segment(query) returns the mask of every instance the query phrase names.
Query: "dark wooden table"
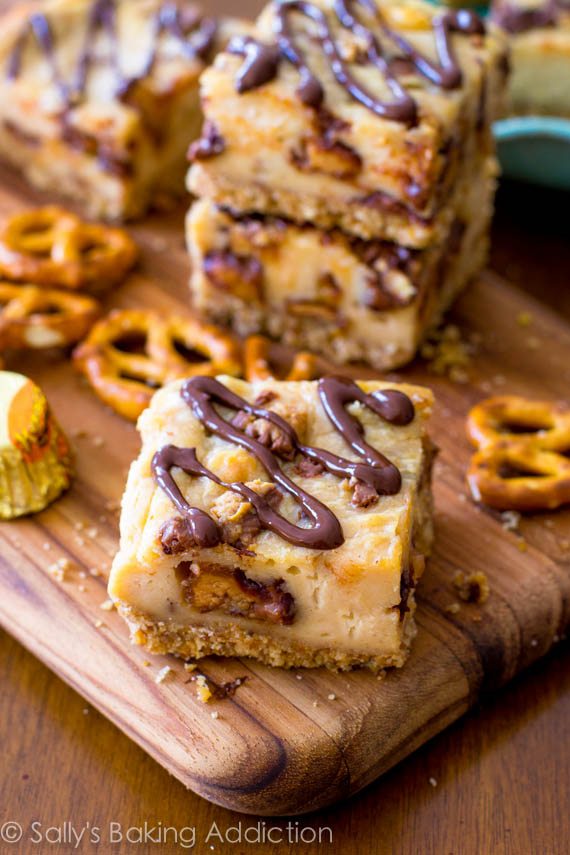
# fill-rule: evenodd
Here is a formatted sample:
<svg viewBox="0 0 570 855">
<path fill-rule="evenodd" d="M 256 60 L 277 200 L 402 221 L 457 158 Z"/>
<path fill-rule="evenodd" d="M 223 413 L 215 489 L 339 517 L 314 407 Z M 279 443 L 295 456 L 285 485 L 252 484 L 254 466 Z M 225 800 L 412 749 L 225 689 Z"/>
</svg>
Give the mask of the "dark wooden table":
<svg viewBox="0 0 570 855">
<path fill-rule="evenodd" d="M 239 827 L 251 837 L 259 824 L 257 818 L 240 816 L 207 803 L 181 785 L 7 635 L 0 631 L 0 827 L 9 836 L 11 820 L 24 828 L 23 843 L 0 843 L 0 853 L 133 852 L 262 853 L 266 855 L 327 852 L 374 855 L 562 855 L 570 850 L 570 646 L 563 642 L 553 654 L 499 693 L 487 699 L 471 713 L 350 802 L 296 821 L 264 820 L 257 832 L 269 835 L 276 843 L 234 843 Z M 566 214 L 569 196 L 523 186 L 504 186 L 499 194 L 491 267 L 570 318 L 570 222 Z M 110 846 L 110 833 L 126 836 L 129 828 L 132 841 Z M 249 13 L 259 4 L 244 0 L 239 13 Z M 138 842 L 146 827 L 157 842 Z M 74 850 L 74 836 L 84 830 L 83 840 Z"/>
</svg>

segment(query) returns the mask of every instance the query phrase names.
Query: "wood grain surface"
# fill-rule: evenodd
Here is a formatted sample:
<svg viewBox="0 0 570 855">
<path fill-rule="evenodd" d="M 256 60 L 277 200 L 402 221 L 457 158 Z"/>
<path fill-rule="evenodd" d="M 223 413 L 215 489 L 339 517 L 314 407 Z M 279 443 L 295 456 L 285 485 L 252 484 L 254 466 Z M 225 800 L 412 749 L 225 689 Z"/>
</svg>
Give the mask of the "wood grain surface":
<svg viewBox="0 0 570 855">
<path fill-rule="evenodd" d="M 335 795 L 361 785 L 398 757 L 402 733 L 418 727 L 422 739 L 462 712 L 482 688 L 493 689 L 545 650 L 568 616 L 568 512 L 523 522 L 525 552 L 514 535 L 506 535 L 495 519 L 456 498 L 462 489 L 460 473 L 468 451 L 457 417 L 467 402 L 481 396 L 481 384 L 546 395 L 567 396 L 570 339 L 566 323 L 492 276 L 487 276 L 459 305 L 454 318 L 466 329 L 478 329 L 482 336 L 471 388 L 438 381 L 437 427 L 444 450 L 438 472 L 438 555 L 422 587 L 421 634 L 408 679 L 421 662 L 430 664 L 439 678 L 406 688 L 400 675 L 372 686 L 372 678 L 320 677 L 294 682 L 292 675 L 280 674 L 272 683 L 261 668 L 215 663 L 208 672 L 218 678 L 248 673 L 250 679 L 234 699 L 218 704 L 219 720 L 209 719 L 210 708 L 198 705 L 180 673 L 159 687 L 151 679 L 160 666 L 129 648 L 121 621 L 98 608 L 105 595 L 101 578 L 80 578 L 81 566 L 106 568 L 115 544 L 115 519 L 100 503 L 121 493 L 125 464 L 138 445 L 133 429 L 103 409 L 64 364 L 31 362 L 21 366 L 42 381 L 69 431 L 86 430 L 77 440 L 81 476 L 72 494 L 40 518 L 45 530 L 23 523 L 3 528 L 0 563 L 3 620 L 47 661 L 63 660 L 66 680 L 79 687 L 88 673 L 94 675 L 98 702 L 104 706 L 118 703 L 150 748 L 164 720 L 165 703 L 183 710 L 169 729 L 176 775 L 189 757 L 203 764 L 211 745 L 188 746 L 189 712 L 198 717 L 218 750 L 235 751 L 235 741 L 251 736 L 251 717 L 263 717 L 281 731 L 280 744 L 290 748 L 309 719 L 315 720 L 315 752 L 308 767 L 292 770 L 302 777 L 306 808 L 315 794 L 305 785 L 316 769 Z M 4 688 L 0 722 L 3 753 L 1 820 L 16 819 L 27 829 L 34 819 L 46 826 L 72 820 L 79 830 L 87 822 L 107 830 L 110 822 L 197 828 L 195 851 L 292 852 L 565 853 L 569 830 L 568 722 L 570 681 L 567 650 L 560 649 L 509 688 L 487 699 L 485 705 L 348 804 L 301 819 L 288 843 L 286 821 L 268 822 L 282 831 L 282 844 L 222 845 L 215 836 L 205 839 L 215 821 L 223 832 L 240 821 L 248 828 L 257 823 L 210 805 L 189 793 L 9 638 L 2 635 L 0 669 Z M 514 191 L 499 210 L 493 265 L 563 312 L 569 259 L 567 236 L 547 232 L 547 254 L 528 241 L 528 233 L 546 229 L 547 209 L 539 224 L 519 202 L 530 197 L 542 210 L 551 197 Z M 186 271 L 179 214 L 138 231 L 145 245 L 144 271 L 112 299 L 113 304 L 128 305 L 141 301 L 171 307 L 182 293 Z M 475 566 L 474 561 L 492 576 L 493 595 L 485 608 L 467 607 L 451 617 L 443 609 L 454 598 L 449 585 L 453 569 Z M 370 695 L 388 697 L 397 691 L 392 732 L 384 734 L 389 758 L 370 757 L 370 733 L 378 733 L 379 706 L 369 706 Z M 238 791 L 259 772 L 259 739 L 244 745 L 244 762 L 229 785 Z M 78 565 L 63 585 L 32 568 L 35 562 L 45 565 L 68 553 Z M 15 180 L 3 175 L 0 213 L 32 199 Z M 334 845 L 295 843 L 298 829 L 332 831 Z M 161 846 L 124 843 L 98 851 L 182 851 L 170 842 Z M 5 851 L 71 851 L 69 844 L 39 847 L 24 842 Z M 292 719 L 276 701 L 276 690 L 295 697 L 297 709 Z M 520 331 L 515 318 L 523 305 L 533 313 L 532 331 Z M 116 660 L 126 682 L 113 689 L 107 664 Z M 427 379 L 423 367 L 416 366 L 401 376 Z M 402 687 L 410 702 L 414 721 L 402 711 Z M 434 712 L 434 689 L 450 713 Z M 275 753 L 274 768 L 281 762 L 272 738 L 260 743 Z M 97 531 L 87 535 L 73 527 L 78 521 Z M 332 747 L 340 737 L 346 745 L 342 758 Z M 347 768 L 368 770 L 347 782 Z M 12 615 L 10 603 L 33 605 Z M 538 352 L 529 346 L 531 336 L 542 344 Z M 205 762 L 207 781 L 216 777 L 210 765 Z M 330 690 L 337 692 L 337 703 L 326 699 Z M 160 294 L 150 283 L 160 275 Z M 319 692 L 318 717 L 311 704 Z M 85 841 L 76 851 L 93 851 Z"/>
</svg>

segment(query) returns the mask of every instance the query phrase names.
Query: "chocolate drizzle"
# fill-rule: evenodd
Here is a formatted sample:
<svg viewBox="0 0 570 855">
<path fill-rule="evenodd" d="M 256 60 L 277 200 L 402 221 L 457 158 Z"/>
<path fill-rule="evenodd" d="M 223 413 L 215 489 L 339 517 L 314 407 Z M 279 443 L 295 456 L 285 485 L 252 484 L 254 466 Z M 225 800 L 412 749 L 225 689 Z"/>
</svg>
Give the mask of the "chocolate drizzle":
<svg viewBox="0 0 570 855">
<path fill-rule="evenodd" d="M 188 152 L 188 160 L 205 160 L 225 152 L 225 140 L 213 122 L 206 120 L 203 127 L 201 137 L 190 145 Z"/>
<path fill-rule="evenodd" d="M 408 397 L 398 391 L 390 390 L 366 394 L 350 379 L 332 376 L 323 378 L 319 383 L 319 396 L 326 414 L 334 426 L 361 461 L 350 461 L 323 449 L 302 445 L 293 427 L 278 414 L 249 403 L 213 378 L 198 376 L 186 381 L 181 390 L 182 398 L 191 408 L 196 417 L 209 432 L 245 449 L 256 457 L 280 491 L 291 496 L 313 525 L 305 528 L 291 522 L 277 512 L 273 503 L 241 482 L 226 483 L 198 461 L 195 449 L 166 445 L 154 455 L 152 463 L 153 477 L 188 523 L 189 532 L 196 545 L 204 548 L 216 546 L 221 540 L 220 528 L 206 512 L 189 506 L 170 472 L 175 466 L 192 475 L 206 477 L 219 485 L 240 495 L 253 506 L 262 526 L 296 545 L 313 549 L 334 549 L 343 544 L 344 538 L 339 521 L 330 509 L 295 483 L 283 472 L 275 453 L 227 420 L 215 409 L 214 403 L 270 422 L 285 436 L 297 454 L 322 466 L 324 470 L 340 478 L 350 478 L 374 488 L 379 495 L 393 495 L 401 489 L 401 476 L 397 467 L 364 440 L 361 423 L 346 411 L 347 404 L 359 402 L 393 425 L 405 425 L 414 419 L 414 406 Z"/>
<path fill-rule="evenodd" d="M 275 78 L 277 74 L 281 57 L 278 45 L 265 45 L 249 37 L 238 36 L 231 40 L 228 46 L 228 52 L 244 57 L 244 61 L 236 78 L 236 90 L 241 93 L 261 86 Z"/>
<path fill-rule="evenodd" d="M 515 5 L 507 0 L 494 4 L 491 13 L 491 19 L 503 29 L 512 34 L 520 33 L 539 28 L 551 27 L 556 25 L 562 11 L 570 11 L 570 5 L 562 0 L 547 0 L 541 5 L 533 7 L 527 7 Z"/>
<path fill-rule="evenodd" d="M 166 33 L 176 40 L 184 56 L 189 59 L 205 58 L 211 50 L 216 32 L 216 22 L 210 18 L 202 18 L 196 13 L 183 10 L 174 2 L 166 2 L 157 11 L 152 22 L 153 33 L 150 50 L 142 65 L 141 70 L 134 76 L 126 77 L 120 68 L 119 61 L 117 14 L 118 0 L 95 0 L 90 11 L 84 42 L 71 83 L 66 82 L 62 76 L 55 59 L 55 49 L 51 25 L 47 16 L 42 13 L 32 15 L 20 35 L 8 60 L 6 72 L 8 79 L 15 80 L 21 75 L 24 51 L 29 38 L 34 38 L 50 66 L 52 79 L 68 109 L 79 102 L 85 95 L 90 68 L 95 62 L 94 50 L 98 33 L 105 32 L 110 40 L 115 82 L 115 97 L 124 98 L 136 83 L 150 75 L 157 61 L 161 37 Z"/>
<path fill-rule="evenodd" d="M 30 17 L 25 28 L 17 41 L 12 52 L 9 56 L 6 71 L 7 79 L 15 79 L 20 75 L 24 48 L 29 34 L 34 37 L 50 66 L 53 80 L 55 84 L 62 94 L 67 98 L 67 90 L 60 76 L 55 60 L 55 53 L 51 28 L 48 20 L 43 14 L 39 13 Z"/>
<path fill-rule="evenodd" d="M 373 0 L 335 0 L 334 12 L 342 28 L 354 34 L 365 46 L 363 59 L 379 70 L 393 96 L 393 100 L 379 100 L 354 78 L 341 54 L 341 47 L 334 37 L 324 12 L 308 0 L 277 0 L 274 27 L 277 43 L 273 45 L 263 44 L 251 38 L 239 37 L 231 41 L 228 50 L 246 58 L 235 80 L 237 91 L 244 92 L 261 86 L 277 77 L 280 61 L 287 61 L 299 70 L 300 80 L 296 93 L 303 103 L 314 108 L 320 108 L 324 99 L 323 86 L 310 69 L 302 52 L 297 45 L 289 18 L 293 12 L 310 19 L 315 25 L 314 39 L 320 44 L 336 80 L 352 98 L 381 117 L 414 125 L 417 119 L 417 106 L 414 99 L 398 80 L 394 65 L 385 58 L 383 48 L 375 34 L 353 12 L 354 6 L 360 6 L 373 17 L 385 39 L 397 47 L 404 59 L 421 75 L 439 87 L 449 90 L 458 87 L 462 81 L 462 73 L 451 44 L 451 34 L 455 32 L 471 35 L 485 33 L 484 24 L 476 14 L 466 10 L 448 11 L 434 16 L 433 27 L 438 61 L 434 62 L 417 50 L 400 34 L 389 27 Z"/>
</svg>

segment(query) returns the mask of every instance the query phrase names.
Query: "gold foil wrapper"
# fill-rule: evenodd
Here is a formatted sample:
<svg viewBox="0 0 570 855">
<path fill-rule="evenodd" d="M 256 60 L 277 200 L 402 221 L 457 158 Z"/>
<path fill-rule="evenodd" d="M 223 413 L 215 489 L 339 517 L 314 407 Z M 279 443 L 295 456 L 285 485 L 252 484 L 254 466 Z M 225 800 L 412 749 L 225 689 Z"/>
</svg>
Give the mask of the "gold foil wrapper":
<svg viewBox="0 0 570 855">
<path fill-rule="evenodd" d="M 72 453 L 67 439 L 55 419 L 43 392 L 29 379 L 13 372 L 0 371 L 0 519 L 11 519 L 43 510 L 63 493 L 71 484 L 73 469 Z"/>
</svg>

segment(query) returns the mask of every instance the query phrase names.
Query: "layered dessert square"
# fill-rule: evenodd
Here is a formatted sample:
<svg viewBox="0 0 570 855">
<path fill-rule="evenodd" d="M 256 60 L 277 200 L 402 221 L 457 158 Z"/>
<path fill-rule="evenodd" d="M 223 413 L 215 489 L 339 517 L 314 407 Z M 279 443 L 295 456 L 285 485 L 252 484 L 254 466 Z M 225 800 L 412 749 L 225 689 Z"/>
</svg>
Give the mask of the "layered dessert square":
<svg viewBox="0 0 570 855">
<path fill-rule="evenodd" d="M 140 216 L 154 201 L 183 193 L 188 143 L 200 133 L 202 120 L 198 92 L 198 77 L 230 32 L 240 30 L 232 21 L 219 24 L 191 4 L 161 0 L 48 0 L 17 4 L 0 18 L 0 157 L 21 171 L 32 184 L 75 200 L 88 215 L 116 220 Z"/>
<path fill-rule="evenodd" d="M 327 229 L 338 228 L 364 239 L 383 238 L 411 248 L 421 248 L 444 239 L 454 217 L 454 197 L 459 181 L 478 180 L 473 161 L 478 156 L 480 164 L 494 150 L 489 126 L 502 109 L 507 69 L 505 40 L 497 27 L 483 23 L 472 11 L 443 9 L 419 0 L 314 1 L 276 0 L 262 13 L 252 34 L 233 39 L 201 78 L 201 97 L 206 120 L 202 146 L 196 148 L 188 185 L 193 193 L 236 211 L 269 214 Z"/>
<path fill-rule="evenodd" d="M 425 430 L 433 399 L 428 389 L 328 376 L 317 382 L 265 381 L 251 384 L 231 377 L 196 377 L 169 385 L 157 393 L 138 423 L 143 440 L 141 454 L 132 466 L 123 502 L 120 548 L 113 565 L 108 592 L 131 628 L 133 640 L 152 651 L 193 658 L 214 654 L 254 657 L 262 662 L 286 667 L 321 666 L 343 670 L 360 664 L 373 669 L 403 664 L 414 632 L 414 587 L 423 570 L 432 539 L 430 474 L 433 451 Z"/>
<path fill-rule="evenodd" d="M 570 5 L 562 0 L 495 0 L 491 8 L 491 17 L 507 34 L 510 46 L 511 72 L 509 95 L 511 112 L 518 115 L 537 114 L 570 117 Z"/>
<path fill-rule="evenodd" d="M 438 323 L 446 309 L 486 261 L 495 179 L 495 162 L 490 157 L 479 170 L 480 180 L 461 188 L 454 217 L 441 242 L 424 249 L 411 249 L 383 240 L 364 240 L 337 229 L 328 231 L 265 215 L 237 214 L 206 199 L 195 202 L 187 218 L 187 238 L 192 264 L 191 286 L 193 303 L 199 311 L 243 336 L 261 331 L 296 348 L 317 351 L 338 364 L 364 360 L 379 370 L 393 369 L 410 361 L 427 331 Z"/>
</svg>

